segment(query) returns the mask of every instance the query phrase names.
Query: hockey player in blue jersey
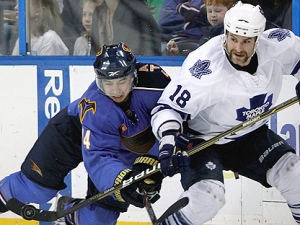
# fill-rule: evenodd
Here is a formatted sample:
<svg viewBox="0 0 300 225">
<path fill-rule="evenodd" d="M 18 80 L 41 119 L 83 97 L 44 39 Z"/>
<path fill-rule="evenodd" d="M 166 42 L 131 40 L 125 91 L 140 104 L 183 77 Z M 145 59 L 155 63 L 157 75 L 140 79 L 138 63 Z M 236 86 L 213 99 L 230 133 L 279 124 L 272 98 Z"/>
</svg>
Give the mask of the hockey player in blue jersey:
<svg viewBox="0 0 300 225">
<path fill-rule="evenodd" d="M 266 20 L 260 7 L 238 2 L 225 14 L 224 23 L 225 34 L 213 38 L 190 54 L 183 63 L 181 73 L 173 79 L 166 88 L 153 111 L 152 123 L 153 132 L 160 141 L 160 150 L 159 159 L 163 173 L 172 176 L 179 168 L 181 173 L 181 182 L 185 191 L 182 196 L 188 196 L 190 201 L 187 206 L 166 219 L 162 225 L 200 225 L 212 219 L 225 204 L 225 192 L 223 170 L 231 170 L 258 182 L 266 187 L 276 187 L 285 199 L 296 222 L 300 225 L 300 158 L 295 154 L 295 150 L 282 138 L 267 127 L 268 119 L 260 121 L 226 138 L 220 140 L 214 144 L 191 156 L 185 155 L 186 163 L 177 164 L 176 146 L 174 141 L 177 134 L 183 132 L 183 121 L 187 121 L 188 125 L 187 131 L 194 145 L 207 140 L 225 131 L 246 120 L 266 111 L 276 104 L 281 88 L 283 75 L 291 74 L 300 80 L 300 38 L 287 29 L 271 29 L 264 31 Z M 295 86 L 297 95 L 300 99 L 300 83 Z"/>
<path fill-rule="evenodd" d="M 150 112 L 155 107 L 164 87 L 169 83 L 170 78 L 162 68 L 154 64 L 144 63 L 137 63 L 129 47 L 122 43 L 110 46 L 103 46 L 98 52 L 94 65 L 96 79 L 89 87 L 82 97 L 73 102 L 51 119 L 28 154 L 22 165 L 21 170 L 6 177 L 0 183 L 0 212 L 7 212 L 5 204 L 12 196 L 25 203 L 45 203 L 54 197 L 58 191 L 65 188 L 64 177 L 83 160 L 89 176 L 88 186 L 88 197 L 89 197 L 116 185 L 126 179 L 158 163 L 157 157 L 158 153 L 158 144 L 150 126 Z M 160 172 L 149 176 L 150 182 L 137 182 L 123 189 L 116 193 L 77 211 L 68 217 L 67 221 L 57 221 L 53 224 L 95 225 L 93 224 L 108 225 L 116 224 L 120 212 L 125 212 L 130 204 L 143 208 L 143 195 L 145 191 L 153 203 L 159 198 L 159 193 L 163 176 Z M 83 199 L 60 198 L 72 202 L 68 205 L 74 205 Z M 63 203 L 58 206 L 63 207 Z"/>
</svg>

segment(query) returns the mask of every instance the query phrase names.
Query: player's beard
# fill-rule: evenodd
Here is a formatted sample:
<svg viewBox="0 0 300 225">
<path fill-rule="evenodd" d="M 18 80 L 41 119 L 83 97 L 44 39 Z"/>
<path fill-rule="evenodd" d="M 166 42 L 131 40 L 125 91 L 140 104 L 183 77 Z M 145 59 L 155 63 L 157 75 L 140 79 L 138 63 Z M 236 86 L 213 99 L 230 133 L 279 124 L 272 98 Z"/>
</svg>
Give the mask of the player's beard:
<svg viewBox="0 0 300 225">
<path fill-rule="evenodd" d="M 250 61 L 250 59 L 252 55 L 250 57 L 246 51 L 238 52 L 236 50 L 232 49 L 229 54 L 229 58 L 231 62 L 242 67 L 248 65 Z"/>
</svg>

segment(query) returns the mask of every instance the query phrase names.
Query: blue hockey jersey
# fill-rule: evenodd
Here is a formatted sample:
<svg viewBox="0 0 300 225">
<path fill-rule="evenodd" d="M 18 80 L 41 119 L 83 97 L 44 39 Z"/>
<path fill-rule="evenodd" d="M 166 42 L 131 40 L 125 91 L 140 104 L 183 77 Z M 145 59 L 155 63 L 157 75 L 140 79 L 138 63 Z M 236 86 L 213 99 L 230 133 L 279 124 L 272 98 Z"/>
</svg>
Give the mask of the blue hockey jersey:
<svg viewBox="0 0 300 225">
<path fill-rule="evenodd" d="M 170 79 L 168 75 L 158 65 L 137 63 L 138 85 L 134 87 L 130 94 L 130 104 L 126 114 L 122 108 L 99 90 L 94 81 L 82 96 L 82 97 L 70 104 L 68 109 L 70 115 L 78 115 L 82 124 L 82 149 L 84 165 L 92 181 L 100 192 L 104 191 L 114 185 L 114 181 L 119 172 L 127 168 L 131 168 L 134 161 L 139 155 L 144 154 L 158 155 L 158 143 L 153 134 L 150 124 L 150 115 L 151 111 L 155 106 L 165 86 L 169 83 Z"/>
</svg>

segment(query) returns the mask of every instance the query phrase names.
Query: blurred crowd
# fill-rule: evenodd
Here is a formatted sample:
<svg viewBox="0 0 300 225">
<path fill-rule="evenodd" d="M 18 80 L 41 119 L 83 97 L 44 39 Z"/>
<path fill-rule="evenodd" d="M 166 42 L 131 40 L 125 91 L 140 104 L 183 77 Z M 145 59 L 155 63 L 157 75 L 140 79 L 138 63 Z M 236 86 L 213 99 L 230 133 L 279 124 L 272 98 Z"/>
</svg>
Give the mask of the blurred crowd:
<svg viewBox="0 0 300 225">
<path fill-rule="evenodd" d="M 28 47 L 27 52 L 31 55 L 95 55 L 102 44 L 110 45 L 115 43 L 124 42 L 130 46 L 135 55 L 152 56 L 168 55 L 173 56 L 179 55 L 185 56 L 211 38 L 223 33 L 223 19 L 226 12 L 237 0 L 192 0 L 188 1 L 182 0 L 29 0 L 26 7 L 28 24 Z M 18 27 L 18 0 L 0 0 L 0 55 L 19 55 Z M 267 29 L 276 27 L 292 29 L 291 7 L 292 0 L 245 0 L 241 2 L 261 5 L 267 19 Z"/>
</svg>

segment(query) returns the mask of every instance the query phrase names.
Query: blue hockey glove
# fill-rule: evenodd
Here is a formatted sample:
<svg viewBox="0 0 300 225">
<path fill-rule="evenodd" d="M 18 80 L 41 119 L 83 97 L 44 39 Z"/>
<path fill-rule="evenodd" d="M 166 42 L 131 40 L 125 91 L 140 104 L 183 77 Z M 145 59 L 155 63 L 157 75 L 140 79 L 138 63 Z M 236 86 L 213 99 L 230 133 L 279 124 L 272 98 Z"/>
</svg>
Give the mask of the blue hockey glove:
<svg viewBox="0 0 300 225">
<path fill-rule="evenodd" d="M 160 197 L 159 192 L 161 188 L 161 185 L 163 177 L 162 173 L 157 172 L 139 181 L 133 183 L 127 187 L 115 192 L 116 199 L 122 202 L 126 202 L 140 208 L 144 208 L 144 196 L 146 193 L 151 203 L 156 202 Z M 152 168 L 153 166 L 158 164 L 158 160 L 153 156 L 148 155 L 146 156 L 142 156 L 137 158 L 134 163 L 132 169 L 126 169 L 120 172 L 115 181 L 115 186 L 126 180 L 139 174 L 144 171 L 148 168 Z"/>
<path fill-rule="evenodd" d="M 299 81 L 296 86 L 295 88 L 297 97 L 298 97 L 298 98 L 300 102 L 300 81 Z"/>
<path fill-rule="evenodd" d="M 162 173 L 166 176 L 172 176 L 178 172 L 181 172 L 188 169 L 189 167 L 190 162 L 190 158 L 187 153 L 186 150 L 190 149 L 191 145 L 190 140 L 188 136 L 182 133 L 176 136 L 176 134 L 175 133 L 167 134 L 162 137 L 160 141 L 160 145 L 159 160 L 161 167 Z"/>
<path fill-rule="evenodd" d="M 172 160 L 172 162 L 175 172 L 179 172 L 178 171 L 181 173 L 188 170 L 190 163 L 190 158 L 186 151 L 177 151 L 175 155 L 173 155 Z"/>
</svg>

